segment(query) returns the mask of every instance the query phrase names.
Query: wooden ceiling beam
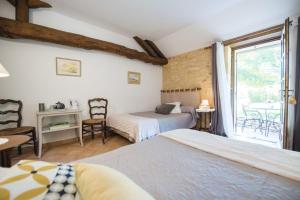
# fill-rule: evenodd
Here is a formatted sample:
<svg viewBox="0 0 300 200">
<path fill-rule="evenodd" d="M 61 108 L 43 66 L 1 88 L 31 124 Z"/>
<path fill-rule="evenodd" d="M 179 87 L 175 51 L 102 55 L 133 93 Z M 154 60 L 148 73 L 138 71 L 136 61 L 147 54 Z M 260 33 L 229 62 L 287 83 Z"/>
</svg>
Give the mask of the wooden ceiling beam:
<svg viewBox="0 0 300 200">
<path fill-rule="evenodd" d="M 167 59 L 166 57 L 155 44 L 155 43 L 149 40 L 145 40 L 145 41 L 155 52 L 160 58 Z"/>
<path fill-rule="evenodd" d="M 143 40 L 137 36 L 135 36 L 133 37 L 136 42 L 148 53 L 148 55 L 155 57 L 159 57 L 156 53 L 151 47 L 152 46 L 147 45 L 149 44 L 147 43 Z"/>
<path fill-rule="evenodd" d="M 88 37 L 81 35 L 63 31 L 38 25 L 33 24 L 25 22 L 22 22 L 0 17 L 0 36 L 11 38 L 19 38 L 30 39 L 44 42 L 48 42 L 58 44 L 91 50 L 98 50 L 112 53 L 127 57 L 127 58 L 140 60 L 147 63 L 151 63 L 157 65 L 164 65 L 168 63 L 168 60 L 166 59 L 155 57 L 150 56 L 145 53 L 116 44 Z"/>
<path fill-rule="evenodd" d="M 50 8 L 53 7 L 49 4 L 43 1 L 37 0 L 27 0 L 28 4 L 28 7 L 31 8 Z M 17 1 L 20 1 L 18 0 L 6 0 L 14 6 L 16 6 Z"/>
<path fill-rule="evenodd" d="M 29 10 L 28 1 L 26 0 L 17 0 L 15 6 L 15 12 L 16 20 L 18 21 L 25 22 L 29 22 Z"/>
<path fill-rule="evenodd" d="M 11 5 L 15 6 L 16 4 L 16 0 L 7 0 Z"/>
<path fill-rule="evenodd" d="M 28 0 L 28 3 L 29 7 L 34 9 L 35 8 L 50 8 L 53 7 L 49 4 L 43 1 L 37 0 Z"/>
</svg>

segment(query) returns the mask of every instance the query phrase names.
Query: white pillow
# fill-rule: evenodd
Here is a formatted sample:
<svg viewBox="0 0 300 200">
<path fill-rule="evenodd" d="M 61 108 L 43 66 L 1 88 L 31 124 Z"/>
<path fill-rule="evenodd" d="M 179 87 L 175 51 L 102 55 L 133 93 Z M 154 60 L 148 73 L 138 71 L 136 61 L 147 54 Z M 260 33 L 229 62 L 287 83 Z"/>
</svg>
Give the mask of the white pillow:
<svg viewBox="0 0 300 200">
<path fill-rule="evenodd" d="M 169 103 L 166 104 L 170 104 L 175 105 L 175 106 L 171 112 L 169 113 L 173 114 L 178 113 L 182 113 L 180 106 L 181 102 L 173 102 Z"/>
</svg>

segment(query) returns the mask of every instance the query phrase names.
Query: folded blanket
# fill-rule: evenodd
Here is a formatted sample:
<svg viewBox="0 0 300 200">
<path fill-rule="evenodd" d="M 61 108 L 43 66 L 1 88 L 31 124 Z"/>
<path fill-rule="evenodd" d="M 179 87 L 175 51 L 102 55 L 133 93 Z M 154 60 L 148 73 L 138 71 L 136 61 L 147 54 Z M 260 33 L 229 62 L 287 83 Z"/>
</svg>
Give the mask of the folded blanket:
<svg viewBox="0 0 300 200">
<path fill-rule="evenodd" d="M 261 145 L 231 139 L 220 136 L 214 135 L 204 132 L 186 129 L 178 129 L 173 131 L 163 133 L 162 136 L 172 139 L 178 142 L 201 150 L 210 153 L 223 157 L 227 159 L 242 163 L 247 165 L 285 177 L 298 181 L 300 181 L 300 153 L 292 151 L 272 148 Z"/>
</svg>

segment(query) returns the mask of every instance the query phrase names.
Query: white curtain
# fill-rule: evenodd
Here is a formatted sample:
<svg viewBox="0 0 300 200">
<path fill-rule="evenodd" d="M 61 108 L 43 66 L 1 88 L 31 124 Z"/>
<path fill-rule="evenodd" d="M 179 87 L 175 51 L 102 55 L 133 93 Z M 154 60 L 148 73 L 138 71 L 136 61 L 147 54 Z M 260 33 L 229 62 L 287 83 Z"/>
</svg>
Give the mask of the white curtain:
<svg viewBox="0 0 300 200">
<path fill-rule="evenodd" d="M 224 129 L 225 132 L 228 137 L 234 137 L 233 118 L 232 112 L 232 108 L 230 94 L 230 89 L 229 82 L 227 78 L 225 62 L 224 51 L 224 47 L 222 43 L 217 41 L 216 46 L 217 49 L 216 54 L 216 61 L 217 69 L 218 85 L 219 89 L 220 101 L 223 125 Z"/>
</svg>

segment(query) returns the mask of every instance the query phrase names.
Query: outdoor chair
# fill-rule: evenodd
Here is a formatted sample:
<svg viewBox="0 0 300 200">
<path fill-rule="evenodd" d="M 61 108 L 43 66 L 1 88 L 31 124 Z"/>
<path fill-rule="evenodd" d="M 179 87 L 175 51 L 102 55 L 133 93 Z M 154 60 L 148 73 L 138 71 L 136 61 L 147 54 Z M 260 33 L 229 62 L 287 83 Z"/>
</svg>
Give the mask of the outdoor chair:
<svg viewBox="0 0 300 200">
<path fill-rule="evenodd" d="M 270 114 L 268 117 L 267 129 L 265 134 L 268 138 L 268 136 L 270 132 L 277 133 L 279 136 L 279 140 L 282 141 L 282 137 L 281 133 L 282 125 L 281 118 L 279 117 L 281 117 L 280 113 L 278 114 Z"/>
<path fill-rule="evenodd" d="M 262 114 L 257 110 L 249 109 L 247 109 L 244 105 L 243 107 L 243 112 L 245 116 L 244 120 L 242 124 L 242 132 L 243 132 L 245 127 L 249 127 L 255 130 L 255 132 L 258 128 L 262 134 L 263 132 L 263 124 L 264 122 Z"/>
</svg>

